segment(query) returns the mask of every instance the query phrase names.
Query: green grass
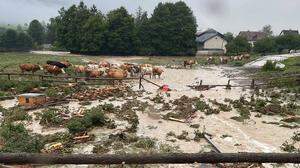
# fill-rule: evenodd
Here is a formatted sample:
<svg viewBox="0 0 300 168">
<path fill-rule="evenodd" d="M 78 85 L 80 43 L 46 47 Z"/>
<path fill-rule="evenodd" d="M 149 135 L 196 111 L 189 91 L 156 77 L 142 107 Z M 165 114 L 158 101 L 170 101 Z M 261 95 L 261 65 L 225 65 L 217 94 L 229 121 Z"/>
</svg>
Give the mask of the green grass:
<svg viewBox="0 0 300 168">
<path fill-rule="evenodd" d="M 87 59 L 97 61 L 98 61 L 104 58 L 103 57 L 89 56 L 56 56 L 50 55 L 36 54 L 25 52 L 5 52 L 1 53 L 0 51 L 0 71 L 9 72 L 20 72 L 19 65 L 23 63 L 30 63 L 39 64 L 41 65 L 46 64 L 46 61 L 51 60 L 61 61 L 66 60 L 70 61 L 73 65 L 80 64 L 84 64 L 82 59 Z"/>
</svg>

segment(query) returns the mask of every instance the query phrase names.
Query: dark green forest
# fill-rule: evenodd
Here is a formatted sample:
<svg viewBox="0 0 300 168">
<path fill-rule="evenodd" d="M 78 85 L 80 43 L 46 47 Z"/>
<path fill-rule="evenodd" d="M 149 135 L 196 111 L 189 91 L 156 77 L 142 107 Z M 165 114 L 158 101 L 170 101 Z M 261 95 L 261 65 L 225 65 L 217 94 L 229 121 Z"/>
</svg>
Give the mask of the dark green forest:
<svg viewBox="0 0 300 168">
<path fill-rule="evenodd" d="M 127 10 L 123 7 L 110 11 L 105 15 L 94 6 L 88 8 L 82 1 L 78 5 L 74 5 L 67 9 L 61 8 L 58 16 L 50 19 L 49 23 L 44 28 L 38 20 L 33 20 L 29 25 L 27 32 L 19 33 L 13 30 L 8 30 L 1 35 L 1 40 L 0 48 L 5 51 L 20 50 L 27 50 L 33 47 L 37 47 L 43 43 L 52 44 L 54 49 L 61 50 L 67 50 L 73 53 L 96 54 L 119 55 L 195 55 L 196 49 L 195 35 L 197 28 L 196 20 L 190 8 L 184 2 L 168 3 L 159 3 L 154 10 L 152 15 L 150 16 L 139 7 L 135 15 L 129 14 Z M 25 42 L 26 46 L 19 46 L 16 44 Z"/>
</svg>

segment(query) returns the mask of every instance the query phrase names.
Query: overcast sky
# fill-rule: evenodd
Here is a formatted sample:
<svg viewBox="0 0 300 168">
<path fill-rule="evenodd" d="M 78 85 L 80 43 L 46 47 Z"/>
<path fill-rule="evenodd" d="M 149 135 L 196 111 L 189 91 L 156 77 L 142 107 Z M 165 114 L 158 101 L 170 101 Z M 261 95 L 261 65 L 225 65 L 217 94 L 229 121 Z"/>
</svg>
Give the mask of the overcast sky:
<svg viewBox="0 0 300 168">
<path fill-rule="evenodd" d="M 197 19 L 198 29 L 213 28 L 223 33 L 228 31 L 236 34 L 242 30 L 260 30 L 264 25 L 269 24 L 273 27 L 274 32 L 277 34 L 283 29 L 300 29 L 300 0 L 183 0 L 191 7 Z M 81 0 L 0 0 L 0 23 L 11 24 L 22 24 L 27 23 L 34 19 L 43 20 L 47 22 L 49 18 L 54 17 L 58 14 L 58 10 L 62 7 L 68 7 L 74 3 L 78 4 Z M 131 14 L 135 13 L 136 9 L 140 6 L 150 14 L 159 2 L 174 2 L 178 0 L 82 0 L 90 7 L 93 3 L 104 13 L 121 6 L 125 6 Z"/>
</svg>

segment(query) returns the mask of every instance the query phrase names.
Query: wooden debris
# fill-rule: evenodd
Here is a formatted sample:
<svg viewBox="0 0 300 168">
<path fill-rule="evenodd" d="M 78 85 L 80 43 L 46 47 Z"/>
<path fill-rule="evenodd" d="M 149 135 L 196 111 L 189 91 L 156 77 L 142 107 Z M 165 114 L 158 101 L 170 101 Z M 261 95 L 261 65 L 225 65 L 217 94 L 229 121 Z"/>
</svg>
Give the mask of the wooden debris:
<svg viewBox="0 0 300 168">
<path fill-rule="evenodd" d="M 185 123 L 185 120 L 174 118 L 173 117 L 169 117 L 169 120 L 178 122 Z"/>
</svg>

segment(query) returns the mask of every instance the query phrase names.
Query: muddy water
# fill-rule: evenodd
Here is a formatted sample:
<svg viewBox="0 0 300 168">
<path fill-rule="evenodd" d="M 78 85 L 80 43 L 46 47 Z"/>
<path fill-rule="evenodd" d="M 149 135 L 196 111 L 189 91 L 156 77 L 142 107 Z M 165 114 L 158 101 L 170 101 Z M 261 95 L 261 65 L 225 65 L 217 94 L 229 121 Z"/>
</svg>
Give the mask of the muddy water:
<svg viewBox="0 0 300 168">
<path fill-rule="evenodd" d="M 200 124 L 200 128 L 205 127 L 206 132 L 212 134 L 212 138 L 219 149 L 223 152 L 280 152 L 280 146 L 286 139 L 292 135 L 295 130 L 281 127 L 274 125 L 263 124 L 262 121 L 279 121 L 281 117 L 271 116 L 264 116 L 260 118 L 251 117 L 249 121 L 243 123 L 232 120 L 230 117 L 238 115 L 236 111 L 234 110 L 230 112 L 223 112 L 217 115 L 205 116 L 202 112 L 197 112 L 197 116 L 192 122 L 192 124 Z M 211 67 L 203 67 L 196 69 L 166 69 L 161 79 L 151 79 L 156 83 L 161 85 L 165 84 L 169 85 L 172 90 L 167 100 L 172 100 L 180 97 L 184 95 L 191 97 L 203 95 L 205 99 L 215 99 L 221 103 L 226 98 L 237 99 L 241 96 L 250 94 L 250 89 L 235 87 L 230 90 L 227 90 L 222 87 L 218 87 L 203 91 L 195 91 L 186 86 L 194 83 L 203 79 L 203 84 L 227 84 L 229 77 L 227 76 L 237 76 L 239 70 L 227 67 L 219 67 L 213 66 Z M 171 121 L 162 120 L 154 119 L 148 114 L 139 113 L 138 115 L 140 120 L 138 134 L 155 138 L 161 141 L 166 141 L 166 135 L 169 131 L 173 131 L 178 134 L 185 130 L 186 131 L 193 135 L 194 129 L 190 128 L 188 124 Z M 203 143 L 178 141 L 172 144 L 174 145 L 178 145 L 183 152 L 199 152 L 203 147 Z M 143 85 L 146 91 L 152 92 L 152 96 L 156 95 L 158 88 L 150 83 L 143 82 Z M 151 126 L 158 127 L 155 129 L 149 129 L 149 125 Z M 230 85 L 236 85 L 236 81 L 232 81 Z M 229 135 L 225 138 L 221 138 L 222 135 Z M 137 89 L 137 84 L 133 87 Z M 156 111 L 152 113 L 158 113 Z"/>
</svg>

